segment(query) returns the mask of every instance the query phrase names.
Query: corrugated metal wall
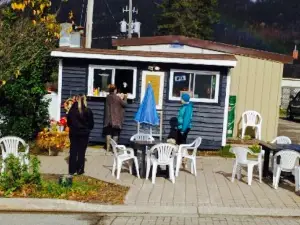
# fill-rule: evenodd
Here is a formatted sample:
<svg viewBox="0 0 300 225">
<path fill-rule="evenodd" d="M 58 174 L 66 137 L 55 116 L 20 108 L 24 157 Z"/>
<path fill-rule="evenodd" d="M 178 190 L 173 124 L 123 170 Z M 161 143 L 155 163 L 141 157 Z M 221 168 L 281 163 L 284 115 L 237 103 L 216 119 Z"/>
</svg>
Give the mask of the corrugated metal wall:
<svg viewBox="0 0 300 225">
<path fill-rule="evenodd" d="M 283 68 L 283 64 L 281 63 L 265 60 L 241 56 L 236 55 L 238 62 L 236 67 L 231 70 L 231 84 L 230 95 L 237 95 L 236 115 L 234 135 L 239 135 L 241 127 L 241 116 L 244 111 L 249 110 L 254 110 L 260 113 L 263 119 L 262 128 L 262 140 L 269 141 L 277 136 L 278 121 L 279 115 L 279 110 L 281 95 L 281 84 Z"/>
</svg>

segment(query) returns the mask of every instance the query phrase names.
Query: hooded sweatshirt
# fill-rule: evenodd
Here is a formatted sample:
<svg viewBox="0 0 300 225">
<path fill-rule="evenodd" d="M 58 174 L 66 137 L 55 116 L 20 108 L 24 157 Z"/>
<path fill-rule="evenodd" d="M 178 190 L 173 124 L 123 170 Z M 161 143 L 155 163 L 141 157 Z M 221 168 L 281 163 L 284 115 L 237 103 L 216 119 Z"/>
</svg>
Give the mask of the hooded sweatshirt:
<svg viewBox="0 0 300 225">
<path fill-rule="evenodd" d="M 192 127 L 191 125 L 193 110 L 193 105 L 190 101 L 189 103 L 185 103 L 181 105 L 178 115 L 178 128 L 181 132 L 185 132 L 187 129 Z"/>
<path fill-rule="evenodd" d="M 89 108 L 83 107 L 82 110 L 83 111 L 81 115 L 78 109 L 78 104 L 76 101 L 72 106 L 67 116 L 67 123 L 70 129 L 70 135 L 89 135 L 90 131 L 93 129 L 94 125 L 93 113 L 92 112 Z"/>
</svg>

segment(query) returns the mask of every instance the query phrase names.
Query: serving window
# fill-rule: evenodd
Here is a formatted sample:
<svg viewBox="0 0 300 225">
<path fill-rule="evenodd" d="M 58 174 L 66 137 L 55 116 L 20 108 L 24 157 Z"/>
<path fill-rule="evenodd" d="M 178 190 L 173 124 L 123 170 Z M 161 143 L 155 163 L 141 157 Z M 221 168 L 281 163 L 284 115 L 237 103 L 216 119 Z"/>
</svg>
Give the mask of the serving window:
<svg viewBox="0 0 300 225">
<path fill-rule="evenodd" d="M 106 97 L 108 94 L 108 84 L 115 84 L 117 87 L 119 93 L 127 94 L 129 99 L 133 99 L 136 98 L 136 91 L 137 73 L 137 69 L 133 67 L 119 67 L 109 66 L 93 65 L 89 65 L 88 86 L 88 96 L 99 97 Z"/>
<path fill-rule="evenodd" d="M 197 71 L 175 70 L 171 70 L 170 76 L 169 99 L 172 100 L 180 100 L 181 94 L 185 92 L 189 93 L 191 97 L 191 101 L 196 102 L 207 102 L 216 103 L 218 102 L 219 88 L 219 84 L 220 76 L 219 72 L 203 71 Z"/>
</svg>

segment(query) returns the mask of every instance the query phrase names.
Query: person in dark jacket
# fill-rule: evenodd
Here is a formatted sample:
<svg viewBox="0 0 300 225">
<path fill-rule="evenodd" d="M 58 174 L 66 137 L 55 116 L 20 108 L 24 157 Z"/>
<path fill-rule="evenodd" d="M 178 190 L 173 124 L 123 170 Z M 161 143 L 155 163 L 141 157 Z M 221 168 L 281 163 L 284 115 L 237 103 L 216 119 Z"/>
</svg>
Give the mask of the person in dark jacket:
<svg viewBox="0 0 300 225">
<path fill-rule="evenodd" d="M 181 100 L 182 104 L 179 110 L 178 117 L 178 135 L 177 144 L 186 144 L 187 136 L 191 128 L 192 117 L 193 113 L 193 105 L 190 101 L 190 95 L 186 93 L 183 93 L 181 97 Z"/>
<path fill-rule="evenodd" d="M 84 173 L 85 156 L 86 150 L 88 143 L 90 131 L 93 129 L 94 125 L 93 113 L 87 106 L 86 96 L 81 95 L 77 97 L 77 101 L 73 104 L 67 116 L 67 123 L 70 129 L 69 131 L 70 145 L 69 171 L 70 176 L 76 174 L 80 175 Z"/>
<path fill-rule="evenodd" d="M 105 115 L 104 126 L 104 132 L 106 135 L 106 150 L 110 152 L 110 139 L 112 138 L 117 142 L 121 131 L 124 118 L 125 109 L 127 102 L 127 95 L 122 94 L 120 95 L 116 94 L 117 90 L 116 86 L 110 83 L 109 88 L 109 94 L 106 99 Z"/>
</svg>

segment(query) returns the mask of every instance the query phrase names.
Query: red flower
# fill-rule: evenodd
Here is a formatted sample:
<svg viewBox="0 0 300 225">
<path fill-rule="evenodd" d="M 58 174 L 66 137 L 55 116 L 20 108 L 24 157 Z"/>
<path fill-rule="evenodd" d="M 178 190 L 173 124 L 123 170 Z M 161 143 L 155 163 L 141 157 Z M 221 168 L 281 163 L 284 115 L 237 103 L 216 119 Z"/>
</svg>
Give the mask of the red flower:
<svg viewBox="0 0 300 225">
<path fill-rule="evenodd" d="M 67 121 L 66 117 L 62 117 L 59 122 L 60 125 L 62 126 L 66 126 L 67 125 Z"/>
</svg>

